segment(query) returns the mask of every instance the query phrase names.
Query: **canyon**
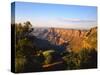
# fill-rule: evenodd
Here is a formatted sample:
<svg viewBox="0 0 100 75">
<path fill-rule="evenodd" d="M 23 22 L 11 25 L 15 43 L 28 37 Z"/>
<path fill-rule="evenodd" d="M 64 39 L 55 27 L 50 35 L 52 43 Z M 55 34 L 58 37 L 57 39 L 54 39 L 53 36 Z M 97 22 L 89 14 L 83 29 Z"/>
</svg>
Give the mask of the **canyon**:
<svg viewBox="0 0 100 75">
<path fill-rule="evenodd" d="M 97 27 L 92 27 L 94 28 L 91 28 L 87 30 L 83 29 L 85 30 L 81 29 L 83 30 L 79 29 L 72 29 L 58 28 L 34 28 L 34 31 L 32 33 L 33 35 L 40 39 L 43 39 L 49 41 L 50 43 L 51 44 L 59 46 L 64 46 L 65 47 L 67 51 L 72 51 L 76 52 L 83 48 L 95 48 L 96 50 L 97 46 L 96 48 L 97 44 Z"/>
</svg>

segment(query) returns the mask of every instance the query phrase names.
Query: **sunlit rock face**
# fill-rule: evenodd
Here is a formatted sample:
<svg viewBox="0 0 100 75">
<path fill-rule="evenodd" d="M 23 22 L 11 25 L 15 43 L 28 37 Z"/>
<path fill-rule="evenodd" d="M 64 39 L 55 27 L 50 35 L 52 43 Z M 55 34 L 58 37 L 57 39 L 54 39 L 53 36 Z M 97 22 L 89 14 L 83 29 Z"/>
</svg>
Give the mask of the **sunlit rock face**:
<svg viewBox="0 0 100 75">
<path fill-rule="evenodd" d="M 95 48 L 96 50 L 97 46 L 96 48 L 97 44 L 97 27 L 92 28 L 87 30 L 74 29 L 70 29 L 58 28 L 38 28 L 33 31 L 33 33 L 36 37 L 47 40 L 52 44 L 57 45 L 62 45 L 66 46 L 66 48 L 67 50 L 78 51 L 82 48 Z"/>
</svg>

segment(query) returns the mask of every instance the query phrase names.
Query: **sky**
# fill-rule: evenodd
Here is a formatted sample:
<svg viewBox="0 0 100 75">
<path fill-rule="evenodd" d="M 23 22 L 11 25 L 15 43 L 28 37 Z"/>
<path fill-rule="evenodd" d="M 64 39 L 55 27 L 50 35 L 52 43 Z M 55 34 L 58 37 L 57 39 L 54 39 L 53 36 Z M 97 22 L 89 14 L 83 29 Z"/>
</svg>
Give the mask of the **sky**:
<svg viewBox="0 0 100 75">
<path fill-rule="evenodd" d="M 34 28 L 35 27 L 51 27 L 66 28 L 81 29 L 89 29 L 89 28 L 97 26 L 97 7 L 91 6 L 87 6 L 71 5 L 55 4 L 51 4 L 39 3 L 23 2 L 15 2 L 15 9 L 12 5 L 11 9 L 12 8 L 11 12 L 12 14 L 12 19 L 14 19 L 14 15 L 13 15 L 15 12 L 15 22 L 18 23 L 22 23 L 28 21 L 30 21 Z"/>
</svg>

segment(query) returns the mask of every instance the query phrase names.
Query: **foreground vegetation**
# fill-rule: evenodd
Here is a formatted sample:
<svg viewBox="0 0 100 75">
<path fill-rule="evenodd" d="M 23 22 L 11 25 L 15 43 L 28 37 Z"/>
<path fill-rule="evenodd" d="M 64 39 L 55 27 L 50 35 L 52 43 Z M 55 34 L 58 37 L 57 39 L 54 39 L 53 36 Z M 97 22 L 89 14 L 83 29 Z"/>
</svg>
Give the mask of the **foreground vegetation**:
<svg viewBox="0 0 100 75">
<path fill-rule="evenodd" d="M 18 72 L 31 72 L 42 71 L 46 71 L 51 70 L 49 71 L 56 70 L 68 70 L 79 69 L 83 69 L 96 68 L 97 66 L 97 52 L 96 48 L 80 48 L 82 49 L 78 52 L 76 52 L 70 51 L 72 52 L 67 52 L 67 50 L 64 51 L 60 53 L 55 50 L 51 49 L 45 50 L 40 50 L 35 44 L 35 42 L 31 42 L 37 37 L 33 36 L 30 36 L 30 33 L 34 30 L 30 22 L 28 21 L 23 24 L 19 23 L 21 24 L 15 24 L 16 32 L 15 31 L 16 35 L 16 46 L 15 44 L 16 49 L 15 66 L 15 71 Z M 95 37 L 96 40 L 96 36 L 92 36 Z M 94 42 L 96 43 L 97 42 L 93 41 Z M 48 67 L 43 67 L 46 66 Z M 14 26 L 13 24 L 12 26 Z M 95 43 L 91 43 L 93 44 Z"/>
</svg>

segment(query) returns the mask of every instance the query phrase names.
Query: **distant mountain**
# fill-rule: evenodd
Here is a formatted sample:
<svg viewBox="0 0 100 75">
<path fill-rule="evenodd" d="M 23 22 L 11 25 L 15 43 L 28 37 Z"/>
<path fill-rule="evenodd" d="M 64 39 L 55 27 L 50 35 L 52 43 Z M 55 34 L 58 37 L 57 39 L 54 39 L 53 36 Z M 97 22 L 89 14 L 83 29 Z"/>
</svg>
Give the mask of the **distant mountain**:
<svg viewBox="0 0 100 75">
<path fill-rule="evenodd" d="M 78 51 L 82 48 L 95 48 L 96 50 L 97 46 L 96 48 L 97 44 L 97 27 L 93 27 L 95 28 L 91 28 L 90 30 L 84 30 L 70 29 L 56 28 L 35 28 L 33 32 L 32 33 L 33 35 L 37 37 L 37 38 L 42 40 L 46 40 L 51 44 L 56 46 L 60 46 L 65 48 L 65 50 L 72 51 L 70 50 L 74 51 Z M 45 48 L 48 44 L 45 43 L 45 44 L 41 42 L 38 43 L 42 43 L 42 46 L 44 44 Z"/>
</svg>

